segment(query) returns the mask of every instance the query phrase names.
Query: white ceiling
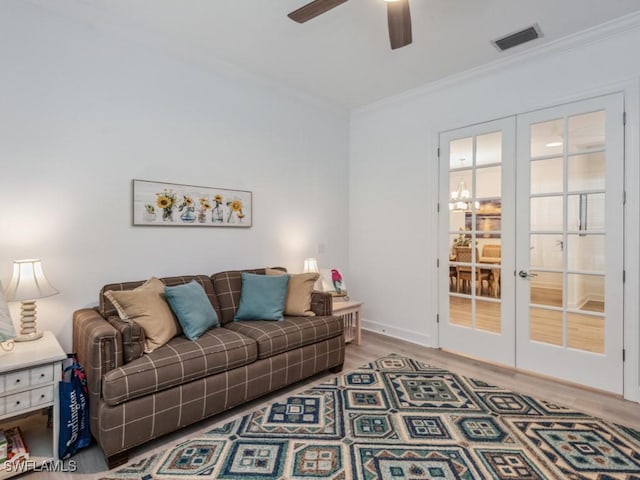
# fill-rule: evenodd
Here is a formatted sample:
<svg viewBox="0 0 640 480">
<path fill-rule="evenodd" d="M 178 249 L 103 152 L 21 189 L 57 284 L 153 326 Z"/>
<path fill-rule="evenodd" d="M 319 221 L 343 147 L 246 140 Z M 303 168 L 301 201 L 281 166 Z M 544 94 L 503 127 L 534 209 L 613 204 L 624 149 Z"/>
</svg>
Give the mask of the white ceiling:
<svg viewBox="0 0 640 480">
<path fill-rule="evenodd" d="M 353 108 L 495 61 L 640 10 L 640 0 L 410 0 L 413 29 L 413 44 L 393 52 L 390 48 L 387 30 L 386 5 L 383 0 L 352 0 L 304 24 L 297 24 L 286 17 L 287 13 L 305 4 L 309 0 L 30 0 L 37 4 L 83 20 L 137 33 L 160 46 L 187 51 L 191 57 L 203 62 L 228 64 L 343 107 Z M 500 54 L 489 41 L 517 31 L 535 23 L 541 27 L 544 37 Z"/>
</svg>

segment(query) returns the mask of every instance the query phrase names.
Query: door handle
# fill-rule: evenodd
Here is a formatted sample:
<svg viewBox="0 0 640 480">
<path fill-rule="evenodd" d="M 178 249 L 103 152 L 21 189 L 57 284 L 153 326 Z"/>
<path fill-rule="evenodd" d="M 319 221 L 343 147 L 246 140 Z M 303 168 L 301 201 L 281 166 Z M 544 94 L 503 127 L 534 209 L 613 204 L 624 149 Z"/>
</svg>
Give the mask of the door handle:
<svg viewBox="0 0 640 480">
<path fill-rule="evenodd" d="M 538 276 L 538 274 L 534 273 L 530 273 L 523 270 L 520 270 L 519 273 L 518 273 L 521 278 L 529 278 Z"/>
</svg>

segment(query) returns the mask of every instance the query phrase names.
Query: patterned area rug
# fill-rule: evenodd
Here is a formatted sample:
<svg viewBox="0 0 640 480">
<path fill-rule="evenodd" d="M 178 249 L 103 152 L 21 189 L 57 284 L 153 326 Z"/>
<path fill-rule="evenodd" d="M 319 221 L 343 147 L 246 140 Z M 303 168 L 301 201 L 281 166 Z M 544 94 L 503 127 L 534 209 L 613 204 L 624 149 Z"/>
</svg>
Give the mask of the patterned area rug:
<svg viewBox="0 0 640 480">
<path fill-rule="evenodd" d="M 393 355 L 379 360 L 222 425 L 165 451 L 134 462 L 111 473 L 110 479 L 158 479 L 183 478 L 308 480 L 314 478 L 351 480 L 401 479 L 505 479 L 640 480 L 640 432 L 594 418 L 559 405 L 519 394 L 407 358 Z"/>
</svg>

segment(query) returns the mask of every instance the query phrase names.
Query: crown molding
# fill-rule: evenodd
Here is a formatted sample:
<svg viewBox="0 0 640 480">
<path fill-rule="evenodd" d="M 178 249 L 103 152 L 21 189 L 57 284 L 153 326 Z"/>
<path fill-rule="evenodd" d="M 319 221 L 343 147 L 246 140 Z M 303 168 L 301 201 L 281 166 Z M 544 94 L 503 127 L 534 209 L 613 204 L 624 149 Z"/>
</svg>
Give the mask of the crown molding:
<svg viewBox="0 0 640 480">
<path fill-rule="evenodd" d="M 550 42 L 468 70 L 445 77 L 441 79 L 380 100 L 364 106 L 352 109 L 352 118 L 374 112 L 419 97 L 435 93 L 444 89 L 492 74 L 510 67 L 521 65 L 532 60 L 554 54 L 558 54 L 603 41 L 640 28 L 640 12 L 635 12 Z"/>
<path fill-rule="evenodd" d="M 234 80 L 242 80 L 258 85 L 263 88 L 333 114 L 343 117 L 348 120 L 350 112 L 349 108 L 303 91 L 267 76 L 255 73 L 235 64 L 219 58 L 202 46 L 183 41 L 174 35 L 166 33 L 123 17 L 115 15 L 101 8 L 95 0 L 58 0 L 54 2 L 47 0 L 20 0 L 50 15 L 65 19 L 126 41 L 130 41 L 201 69 L 205 69 L 214 74 L 230 77 Z"/>
</svg>

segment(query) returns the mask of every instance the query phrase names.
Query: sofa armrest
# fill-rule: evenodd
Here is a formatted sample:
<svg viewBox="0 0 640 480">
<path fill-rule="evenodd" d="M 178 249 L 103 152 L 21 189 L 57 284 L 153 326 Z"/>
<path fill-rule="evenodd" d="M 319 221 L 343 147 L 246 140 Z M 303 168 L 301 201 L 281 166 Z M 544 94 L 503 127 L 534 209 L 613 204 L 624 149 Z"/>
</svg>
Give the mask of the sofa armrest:
<svg viewBox="0 0 640 480">
<path fill-rule="evenodd" d="M 311 301 L 311 309 L 316 315 L 321 316 L 327 316 L 332 315 L 333 311 L 333 304 L 332 295 L 329 293 L 317 291 L 313 291 Z"/>
<path fill-rule="evenodd" d="M 126 364 L 133 360 L 139 358 L 144 354 L 146 337 L 145 336 L 144 329 L 137 323 L 130 321 L 124 321 L 115 316 L 111 316 L 107 320 L 120 334 L 122 341 L 122 365 Z"/>
<path fill-rule="evenodd" d="M 101 395 L 102 378 L 107 372 L 122 365 L 122 341 L 120 332 L 94 309 L 81 309 L 73 313 L 73 349 L 76 353 L 79 361 L 86 371 L 90 400 L 91 429 L 95 436 L 97 432 L 98 406 Z"/>
</svg>

